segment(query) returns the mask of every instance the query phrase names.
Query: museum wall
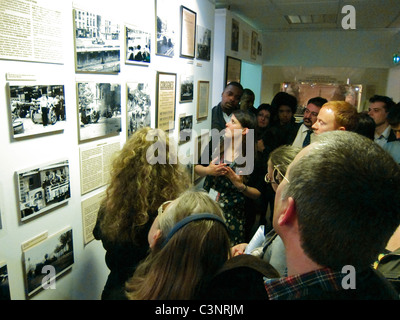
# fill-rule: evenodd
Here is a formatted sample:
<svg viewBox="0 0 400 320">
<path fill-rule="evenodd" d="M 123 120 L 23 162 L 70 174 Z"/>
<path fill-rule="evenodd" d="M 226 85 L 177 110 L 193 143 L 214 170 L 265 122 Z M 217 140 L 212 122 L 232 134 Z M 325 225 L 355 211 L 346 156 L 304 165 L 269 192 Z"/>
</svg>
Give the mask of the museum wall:
<svg viewBox="0 0 400 320">
<path fill-rule="evenodd" d="M 155 1 L 93 1 L 44 1 L 13 0 L 0 3 L 0 42 L 0 102 L 3 109 L 0 126 L 1 169 L 0 182 L 0 272 L 3 297 L 19 300 L 32 299 L 99 299 L 108 273 L 104 258 L 105 251 L 99 241 L 93 240 L 91 233 L 98 205 L 105 190 L 109 176 L 109 164 L 113 154 L 125 143 L 130 133 L 147 124 L 153 127 L 164 125 L 161 118 L 156 119 L 162 108 L 174 113 L 170 134 L 178 144 L 180 119 L 186 117 L 194 130 L 190 141 L 179 143 L 179 156 L 192 162 L 197 133 L 210 127 L 213 80 L 213 52 L 208 52 L 214 37 L 214 20 L 215 10 L 213 1 L 195 0 L 169 0 L 167 8 L 156 7 Z M 129 45 L 136 47 L 135 38 L 147 42 L 150 34 L 150 61 L 144 59 L 147 54 L 142 50 L 142 58 L 128 61 Z M 191 40 L 181 47 L 181 6 L 186 7 L 185 37 L 190 38 L 191 23 L 196 17 L 196 26 L 201 28 L 192 47 Z M 160 88 L 164 78 L 175 84 L 173 102 L 160 102 L 156 99 L 163 95 Z M 162 32 L 167 30 L 173 45 L 156 41 L 156 9 L 160 19 L 169 19 L 162 27 Z M 49 271 L 41 268 L 47 263 L 57 266 Z M 56 280 L 50 278 L 55 268 Z M 207 42 L 207 34 L 211 34 L 211 42 Z M 198 90 L 201 81 L 202 89 L 200 96 Z M 198 47 L 203 50 L 200 56 Z"/>
</svg>

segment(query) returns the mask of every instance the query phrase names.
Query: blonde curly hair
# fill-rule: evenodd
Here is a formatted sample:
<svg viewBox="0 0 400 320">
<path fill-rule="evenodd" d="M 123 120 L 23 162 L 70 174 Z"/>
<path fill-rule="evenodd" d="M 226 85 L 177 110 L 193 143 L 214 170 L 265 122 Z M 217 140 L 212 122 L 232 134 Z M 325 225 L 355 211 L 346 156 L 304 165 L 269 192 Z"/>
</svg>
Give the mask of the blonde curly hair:
<svg viewBox="0 0 400 320">
<path fill-rule="evenodd" d="M 104 236 L 113 242 L 134 241 L 137 228 L 147 223 L 149 219 L 149 213 L 156 212 L 158 207 L 165 201 L 177 198 L 181 193 L 190 187 L 190 181 L 188 171 L 172 157 L 176 155 L 174 147 L 165 132 L 159 129 L 153 129 L 146 127 L 135 132 L 116 155 L 112 163 L 111 180 L 106 192 L 106 197 L 102 204 L 102 208 L 99 213 L 101 221 L 100 227 Z M 155 149 L 155 145 L 160 146 Z"/>
</svg>

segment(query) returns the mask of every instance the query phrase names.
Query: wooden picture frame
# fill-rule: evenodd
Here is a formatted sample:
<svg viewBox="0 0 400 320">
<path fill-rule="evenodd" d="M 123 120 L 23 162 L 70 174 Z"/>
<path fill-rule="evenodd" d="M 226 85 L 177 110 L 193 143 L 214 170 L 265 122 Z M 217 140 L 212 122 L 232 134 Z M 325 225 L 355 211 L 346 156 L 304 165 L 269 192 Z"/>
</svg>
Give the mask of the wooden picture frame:
<svg viewBox="0 0 400 320">
<path fill-rule="evenodd" d="M 165 131 L 174 130 L 175 126 L 175 118 L 176 96 L 176 92 L 177 74 L 175 73 L 157 72 L 156 100 L 156 127 Z"/>
<path fill-rule="evenodd" d="M 251 43 L 251 59 L 256 60 L 257 56 L 257 52 L 258 36 L 257 32 L 253 31 L 252 30 Z"/>
<path fill-rule="evenodd" d="M 233 57 L 227 56 L 226 63 L 226 72 L 225 85 L 233 81 L 238 82 L 240 83 L 241 77 L 241 60 Z"/>
<path fill-rule="evenodd" d="M 209 100 L 210 82 L 208 81 L 198 81 L 197 96 L 197 109 L 196 118 L 198 121 L 207 119 L 208 115 L 209 104 Z"/>
<path fill-rule="evenodd" d="M 195 57 L 196 35 L 196 26 L 197 14 L 193 11 L 184 6 L 181 6 L 181 23 L 180 46 L 180 57 L 189 58 L 193 59 Z"/>
</svg>

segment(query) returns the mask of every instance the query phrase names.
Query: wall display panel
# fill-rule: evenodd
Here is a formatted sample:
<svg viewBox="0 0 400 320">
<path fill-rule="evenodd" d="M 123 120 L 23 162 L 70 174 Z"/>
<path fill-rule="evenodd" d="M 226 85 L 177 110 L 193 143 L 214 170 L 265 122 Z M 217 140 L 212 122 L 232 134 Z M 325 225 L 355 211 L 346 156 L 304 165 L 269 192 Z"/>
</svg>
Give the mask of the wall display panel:
<svg viewBox="0 0 400 320">
<path fill-rule="evenodd" d="M 180 52 L 180 56 L 187 58 L 195 58 L 196 33 L 196 23 L 197 13 L 183 6 L 181 6 L 181 30 L 180 45 L 181 43 Z"/>
<path fill-rule="evenodd" d="M 198 81 L 198 87 L 197 94 L 198 92 L 197 101 L 197 109 L 196 118 L 198 121 L 207 119 L 208 115 L 209 103 L 210 83 L 209 81 Z"/>
<path fill-rule="evenodd" d="M 193 101 L 194 87 L 194 75 L 192 74 L 182 74 L 180 77 L 180 102 L 189 102 Z"/>
<path fill-rule="evenodd" d="M 25 249 L 23 253 L 23 261 L 25 274 L 26 292 L 27 296 L 31 297 L 36 293 L 43 289 L 51 288 L 56 289 L 55 279 L 59 277 L 71 268 L 74 263 L 73 235 L 71 227 L 64 230 L 45 239 L 41 242 Z"/>
<path fill-rule="evenodd" d="M 58 131 L 63 131 L 66 126 L 66 116 L 65 91 L 63 85 L 26 85 L 18 85 L 7 83 L 7 87 L 9 102 L 8 101 L 12 136 L 15 138 L 45 134 Z"/>
<path fill-rule="evenodd" d="M 233 81 L 238 82 L 240 83 L 241 79 L 241 60 L 233 57 L 227 56 L 226 63 L 226 71 L 225 84 L 229 84 L 228 83 Z"/>
<path fill-rule="evenodd" d="M 8 273 L 7 264 L 3 262 L 0 262 L 0 300 L 11 300 L 10 289 L 9 284 L 9 280 Z"/>
<path fill-rule="evenodd" d="M 103 142 L 91 145 L 87 145 L 80 148 L 80 175 L 81 193 L 82 195 L 106 185 L 109 181 L 110 177 L 111 163 L 114 153 L 120 150 L 121 145 L 119 141 L 111 141 L 107 142 Z"/>
<path fill-rule="evenodd" d="M 103 137 L 117 135 L 121 132 L 121 84 L 86 82 L 81 82 L 77 83 L 78 101 L 78 121 L 79 141 L 91 140 Z"/>
<path fill-rule="evenodd" d="M 210 61 L 211 59 L 211 45 L 212 41 L 211 40 L 212 34 L 211 30 L 205 27 L 198 25 L 197 28 L 197 35 L 196 33 L 197 45 L 196 58 L 200 60 Z"/>
<path fill-rule="evenodd" d="M 76 8 L 73 10 L 74 26 L 75 54 L 75 60 L 76 72 L 91 73 L 120 73 L 120 48 L 121 26 L 114 20 L 99 14 L 94 11 L 87 11 Z"/>
<path fill-rule="evenodd" d="M 237 20 L 233 19 L 232 20 L 232 24 L 231 41 L 231 50 L 234 51 L 238 52 L 239 48 L 239 23 Z"/>
<path fill-rule="evenodd" d="M 151 34 L 139 27 L 135 26 L 130 26 L 126 25 L 125 28 L 125 64 L 149 65 L 151 58 Z"/>
<path fill-rule="evenodd" d="M 149 83 L 141 82 L 128 82 L 127 85 L 127 127 L 128 137 L 129 137 L 140 128 L 147 127 L 151 127 L 151 102 L 150 87 Z"/>
<path fill-rule="evenodd" d="M 68 160 L 63 160 L 45 164 L 16 172 L 18 196 L 20 217 L 20 221 L 25 221 L 50 210 L 67 202 L 71 198 L 70 185 L 70 170 Z"/>
<path fill-rule="evenodd" d="M 181 115 L 179 119 L 179 144 L 181 144 L 190 141 L 192 137 L 193 121 L 193 115 Z"/>
<path fill-rule="evenodd" d="M 253 31 L 252 30 L 251 43 L 251 59 L 256 60 L 257 56 L 257 52 L 258 36 L 257 32 Z"/>
<path fill-rule="evenodd" d="M 157 72 L 157 93 L 156 116 L 156 127 L 166 131 L 174 130 L 175 126 L 175 118 L 176 96 L 176 80 L 177 76 L 175 73 L 171 73 Z"/>
<path fill-rule="evenodd" d="M 160 0 L 155 0 L 156 16 L 156 54 L 169 57 L 173 57 L 175 48 L 176 38 L 176 26 L 174 21 L 176 21 L 178 17 L 177 15 L 171 14 L 171 6 L 168 1 Z"/>
<path fill-rule="evenodd" d="M 94 240 L 93 231 L 97 221 L 97 215 L 101 204 L 107 192 L 103 191 L 89 198 L 82 201 L 81 204 L 82 215 L 83 231 L 83 235 L 84 245 L 86 245 L 90 242 Z"/>
<path fill-rule="evenodd" d="M 38 0 L 34 1 L 26 0 L 9 0 L 5 1 L 0 1 L 0 37 L 1 41 L 0 52 L 0 59 L 6 59 L 28 61 L 63 64 L 64 60 L 64 43 L 61 35 L 64 27 L 59 1 L 54 1 Z"/>
</svg>

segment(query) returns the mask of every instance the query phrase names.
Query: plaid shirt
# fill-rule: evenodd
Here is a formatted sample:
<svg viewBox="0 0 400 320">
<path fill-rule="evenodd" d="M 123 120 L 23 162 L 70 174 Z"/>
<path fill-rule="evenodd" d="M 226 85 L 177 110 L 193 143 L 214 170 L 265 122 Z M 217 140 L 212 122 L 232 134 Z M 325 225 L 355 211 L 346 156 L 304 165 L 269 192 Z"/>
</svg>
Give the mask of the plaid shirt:
<svg viewBox="0 0 400 320">
<path fill-rule="evenodd" d="M 318 286 L 324 291 L 337 291 L 342 289 L 342 280 L 346 273 L 342 273 L 328 268 L 324 268 L 303 274 L 274 279 L 269 279 L 265 278 L 264 283 L 266 290 L 270 300 L 287 300 L 298 299 L 307 295 L 308 293 L 308 288 Z"/>
</svg>

